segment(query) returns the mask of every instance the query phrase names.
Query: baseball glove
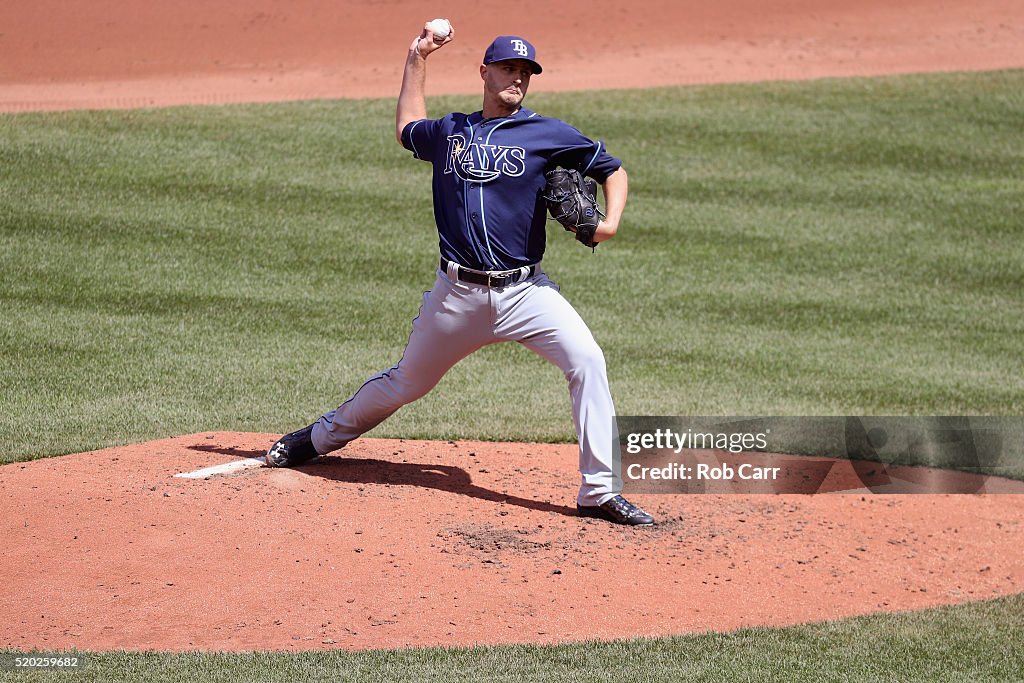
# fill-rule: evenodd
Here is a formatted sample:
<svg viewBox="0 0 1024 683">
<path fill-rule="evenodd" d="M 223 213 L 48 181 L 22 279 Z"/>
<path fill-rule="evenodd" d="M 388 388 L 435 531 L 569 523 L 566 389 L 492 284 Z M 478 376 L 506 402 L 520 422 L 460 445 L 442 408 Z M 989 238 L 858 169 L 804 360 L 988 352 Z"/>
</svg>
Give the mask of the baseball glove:
<svg viewBox="0 0 1024 683">
<path fill-rule="evenodd" d="M 576 169 L 555 168 L 545 174 L 547 183 L 543 195 L 550 216 L 557 221 L 568 231 L 575 233 L 576 240 L 593 249 L 597 247 L 594 238 L 599 223 L 604 214 L 600 209 L 596 198 L 597 184 L 593 179 L 586 178 Z"/>
</svg>

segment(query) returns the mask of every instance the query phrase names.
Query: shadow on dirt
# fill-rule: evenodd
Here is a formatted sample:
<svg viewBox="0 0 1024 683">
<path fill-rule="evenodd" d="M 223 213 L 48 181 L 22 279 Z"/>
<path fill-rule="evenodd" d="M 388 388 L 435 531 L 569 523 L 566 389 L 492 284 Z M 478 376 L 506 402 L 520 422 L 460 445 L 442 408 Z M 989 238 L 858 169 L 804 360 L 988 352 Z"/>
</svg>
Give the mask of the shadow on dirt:
<svg viewBox="0 0 1024 683">
<path fill-rule="evenodd" d="M 396 463 L 383 460 L 332 456 L 325 456 L 295 469 L 310 475 L 319 476 L 330 480 L 355 484 L 378 485 L 401 485 L 435 489 L 491 502 L 508 504 L 543 512 L 552 512 L 571 517 L 578 517 L 575 508 L 498 492 L 473 484 L 470 474 L 463 468 L 447 465 L 416 463 Z M 265 450 L 217 447 L 199 444 L 188 447 L 192 450 L 248 458 L 262 458 Z"/>
<path fill-rule="evenodd" d="M 202 444 L 197 444 L 188 447 L 190 450 L 209 453 L 215 453 L 237 457 L 250 458 L 262 458 L 266 453 L 265 449 L 258 450 L 237 448 L 219 447 Z"/>
<path fill-rule="evenodd" d="M 357 459 L 334 457 L 325 457 L 319 461 L 303 467 L 304 471 L 332 480 L 360 484 L 380 485 L 385 484 L 415 486 L 434 489 L 463 495 L 491 502 L 504 503 L 542 512 L 552 512 L 573 517 L 577 516 L 575 508 L 525 498 L 495 491 L 473 484 L 469 473 L 459 467 L 447 465 L 416 463 L 397 463 L 376 459 Z"/>
</svg>

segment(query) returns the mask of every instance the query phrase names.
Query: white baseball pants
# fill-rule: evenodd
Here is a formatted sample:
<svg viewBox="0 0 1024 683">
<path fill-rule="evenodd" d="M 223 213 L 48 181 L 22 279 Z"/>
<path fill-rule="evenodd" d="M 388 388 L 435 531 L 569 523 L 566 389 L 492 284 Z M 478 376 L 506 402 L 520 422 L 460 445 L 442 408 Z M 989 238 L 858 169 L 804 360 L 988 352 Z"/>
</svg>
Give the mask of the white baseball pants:
<svg viewBox="0 0 1024 683">
<path fill-rule="evenodd" d="M 580 505 L 599 505 L 620 492 L 622 485 L 614 455 L 618 448 L 614 408 L 608 384 L 604 356 L 587 325 L 550 279 L 539 268 L 533 277 L 500 289 L 453 280 L 439 269 L 433 289 L 425 293 L 403 356 L 397 365 L 368 379 L 351 398 L 319 419 L 312 431 L 312 442 L 320 455 L 335 451 L 368 431 L 399 409 L 428 393 L 454 364 L 485 345 L 507 341 L 517 341 L 559 367 L 567 378 L 579 448 L 579 465 L 582 481 L 577 500 Z"/>
</svg>

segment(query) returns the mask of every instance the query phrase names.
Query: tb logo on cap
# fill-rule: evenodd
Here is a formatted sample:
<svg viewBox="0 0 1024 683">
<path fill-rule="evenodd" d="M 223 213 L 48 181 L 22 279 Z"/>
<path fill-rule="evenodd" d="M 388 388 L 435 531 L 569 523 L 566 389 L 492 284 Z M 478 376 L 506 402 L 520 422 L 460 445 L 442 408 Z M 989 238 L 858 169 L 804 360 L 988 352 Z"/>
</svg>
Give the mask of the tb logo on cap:
<svg viewBox="0 0 1024 683">
<path fill-rule="evenodd" d="M 528 57 L 529 53 L 528 47 L 524 41 L 519 39 L 513 39 L 511 42 L 512 48 L 516 53 L 524 57 Z"/>
</svg>

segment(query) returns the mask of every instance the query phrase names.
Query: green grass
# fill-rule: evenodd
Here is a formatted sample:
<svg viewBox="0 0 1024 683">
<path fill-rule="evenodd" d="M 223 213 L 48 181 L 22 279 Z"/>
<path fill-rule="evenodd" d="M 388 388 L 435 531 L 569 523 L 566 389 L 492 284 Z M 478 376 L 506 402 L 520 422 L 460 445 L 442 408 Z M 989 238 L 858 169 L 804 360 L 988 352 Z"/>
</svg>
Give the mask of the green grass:
<svg viewBox="0 0 1024 683">
<path fill-rule="evenodd" d="M 618 411 L 626 415 L 1024 414 L 1024 71 L 532 96 L 531 107 L 576 123 L 624 159 L 633 185 L 621 236 L 592 256 L 552 223 L 547 268 L 591 325 L 606 353 Z M 345 399 L 365 378 L 399 359 L 423 290 L 430 287 L 436 251 L 426 164 L 415 161 L 392 141 L 393 102 L 389 100 L 0 116 L 0 379 L 4 459 L 22 459 L 204 430 L 288 430 Z M 488 347 L 455 368 L 434 393 L 377 428 L 380 436 L 564 441 L 573 438 L 569 403 L 559 371 L 517 346 Z M 476 108 L 477 97 L 432 100 L 431 111 Z"/>
<path fill-rule="evenodd" d="M 546 267 L 589 322 L 606 353 L 618 411 L 626 415 L 1022 415 L 1024 405 L 1024 70 L 1003 72 L 532 96 L 530 107 L 577 124 L 626 160 L 632 195 L 620 236 L 591 255 L 553 225 Z M 398 360 L 436 259 L 427 165 L 413 161 L 392 140 L 393 101 L 389 100 L 0 116 L 0 436 L 6 445 L 0 463 L 184 433 L 229 429 L 279 432 L 296 427 L 341 401 L 368 376 Z M 983 604 L 793 628 L 566 647 L 272 655 L 99 653 L 75 680 L 118 681 L 407 680 L 1020 681 L 1024 603 L 1019 596 Z M 516 346 L 489 347 L 458 365 L 433 393 L 374 430 L 380 436 L 546 440 L 572 439 L 569 403 L 559 371 Z M 476 97 L 432 100 L 431 111 L 478 107 Z M 0 680 L 53 680 L 60 675 L 0 673 Z"/>
<path fill-rule="evenodd" d="M 760 628 L 659 639 L 583 643 L 544 647 L 518 646 L 384 650 L 349 653 L 342 651 L 310 652 L 299 654 L 265 653 L 87 653 L 88 665 L 76 673 L 0 674 L 0 681 L 158 682 L 261 681 L 455 681 L 542 682 L 595 681 L 605 683 L 650 681 L 822 683 L 836 681 L 863 683 L 898 681 L 922 683 L 1020 681 L 1024 658 L 1019 639 L 1024 628 L 1024 595 L 992 601 L 911 613 L 879 615 L 779 629 Z"/>
</svg>

